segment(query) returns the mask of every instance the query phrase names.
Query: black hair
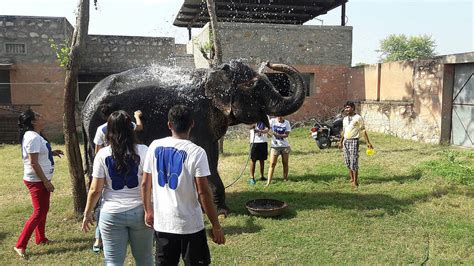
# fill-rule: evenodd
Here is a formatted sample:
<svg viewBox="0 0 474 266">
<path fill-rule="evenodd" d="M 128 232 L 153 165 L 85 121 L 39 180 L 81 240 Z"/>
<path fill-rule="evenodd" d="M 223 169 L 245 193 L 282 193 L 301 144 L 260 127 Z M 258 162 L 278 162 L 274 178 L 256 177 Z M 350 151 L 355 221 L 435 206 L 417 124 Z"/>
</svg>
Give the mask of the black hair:
<svg viewBox="0 0 474 266">
<path fill-rule="evenodd" d="M 355 110 L 355 103 L 352 101 L 347 101 L 344 106 L 344 107 L 349 106 L 353 109 Z"/>
<path fill-rule="evenodd" d="M 19 143 L 22 143 L 23 138 L 25 133 L 28 131 L 33 131 L 34 127 L 32 122 L 36 119 L 36 114 L 37 113 L 33 112 L 30 108 L 25 111 L 21 113 L 18 119 L 19 133 Z"/>
<path fill-rule="evenodd" d="M 190 108 L 186 106 L 182 105 L 175 105 L 169 110 L 168 115 L 168 121 L 172 123 L 173 124 L 173 128 L 176 133 L 184 133 L 188 131 L 192 124 L 193 123 L 192 112 Z"/>
<path fill-rule="evenodd" d="M 118 110 L 120 109 L 118 105 L 114 103 L 102 103 L 99 107 L 100 112 L 101 116 L 104 120 L 108 120 L 108 118 L 113 112 Z"/>
<path fill-rule="evenodd" d="M 113 112 L 108 118 L 107 123 L 107 133 L 106 137 L 110 145 L 112 152 L 112 156 L 115 160 L 117 165 L 117 169 L 119 172 L 126 173 L 130 171 L 128 162 L 131 159 L 137 163 L 140 163 L 140 158 L 137 154 L 135 148 L 136 141 L 133 127 L 130 115 L 126 112 L 122 110 Z"/>
</svg>

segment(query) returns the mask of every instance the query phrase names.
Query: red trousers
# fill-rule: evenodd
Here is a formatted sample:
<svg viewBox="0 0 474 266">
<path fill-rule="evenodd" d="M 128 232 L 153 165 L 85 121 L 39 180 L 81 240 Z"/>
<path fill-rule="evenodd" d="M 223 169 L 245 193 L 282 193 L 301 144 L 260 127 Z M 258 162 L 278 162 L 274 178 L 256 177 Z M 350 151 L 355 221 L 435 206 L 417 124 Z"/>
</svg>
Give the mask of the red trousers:
<svg viewBox="0 0 474 266">
<path fill-rule="evenodd" d="M 34 209 L 32 214 L 26 223 L 20 235 L 16 244 L 16 248 L 26 249 L 28 242 L 34 230 L 35 232 L 35 240 L 36 244 L 39 244 L 48 241 L 45 235 L 45 226 L 46 222 L 47 214 L 49 210 L 50 200 L 50 194 L 47 190 L 42 182 L 33 182 L 23 181 L 29 190 L 31 195 L 32 203 Z"/>
</svg>

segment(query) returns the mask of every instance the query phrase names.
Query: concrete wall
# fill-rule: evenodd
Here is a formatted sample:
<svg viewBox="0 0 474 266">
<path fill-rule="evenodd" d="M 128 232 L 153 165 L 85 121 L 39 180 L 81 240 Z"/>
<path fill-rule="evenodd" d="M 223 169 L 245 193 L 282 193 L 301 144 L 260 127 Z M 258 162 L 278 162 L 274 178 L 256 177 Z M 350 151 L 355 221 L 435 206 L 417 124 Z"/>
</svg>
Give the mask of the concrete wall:
<svg viewBox="0 0 474 266">
<path fill-rule="evenodd" d="M 158 64 L 166 66 L 174 65 L 173 60 L 176 51 L 174 38 L 156 37 L 118 36 L 94 35 L 89 35 L 87 42 L 87 52 L 81 67 L 81 73 L 115 73 L 136 67 L 153 64 Z"/>
<path fill-rule="evenodd" d="M 361 100 L 360 111 L 365 120 L 369 130 L 394 135 L 402 138 L 433 143 L 441 142 L 442 112 L 443 97 L 450 97 L 443 94 L 444 65 L 442 60 L 420 60 L 418 61 L 402 61 L 352 68 L 350 81 L 348 85 L 348 93 L 349 99 Z M 374 85 L 374 81 L 380 80 L 380 86 Z"/>
<path fill-rule="evenodd" d="M 50 48 L 49 39 L 53 39 L 57 43 L 63 43 L 65 39 L 72 37 L 73 28 L 65 18 L 51 17 L 6 16 L 0 16 L 0 62 L 7 63 L 39 63 L 52 64 L 56 63 L 55 52 Z M 26 54 L 6 54 L 5 47 L 5 43 L 20 43 L 26 45 Z"/>
</svg>

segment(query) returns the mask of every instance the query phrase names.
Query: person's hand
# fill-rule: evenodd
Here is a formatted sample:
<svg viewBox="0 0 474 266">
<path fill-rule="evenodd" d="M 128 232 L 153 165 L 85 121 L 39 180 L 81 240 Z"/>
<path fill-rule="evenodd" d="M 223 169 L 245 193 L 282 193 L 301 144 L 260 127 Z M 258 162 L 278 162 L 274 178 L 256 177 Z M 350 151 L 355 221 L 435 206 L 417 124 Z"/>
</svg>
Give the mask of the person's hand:
<svg viewBox="0 0 474 266">
<path fill-rule="evenodd" d="M 43 182 L 44 185 L 47 191 L 51 193 L 52 191 L 53 193 L 55 189 L 53 184 L 48 180 L 45 182 Z"/>
<path fill-rule="evenodd" d="M 144 216 L 145 225 L 148 227 L 153 228 L 154 219 L 154 215 L 153 212 L 145 212 L 145 218 Z"/>
<path fill-rule="evenodd" d="M 92 214 L 92 212 L 88 213 L 84 213 L 84 216 L 82 224 L 82 231 L 84 232 L 88 232 L 90 230 L 90 226 L 94 226 Z"/>
<path fill-rule="evenodd" d="M 368 141 L 367 145 L 369 149 L 373 149 L 373 145 L 369 142 Z"/>
<path fill-rule="evenodd" d="M 60 157 L 64 155 L 64 154 L 62 150 L 53 150 L 52 152 L 53 156 L 58 156 L 56 157 L 62 158 Z"/>
<path fill-rule="evenodd" d="M 142 112 L 139 110 L 138 110 L 134 112 L 134 116 L 137 117 L 141 117 L 142 116 Z"/>
<path fill-rule="evenodd" d="M 211 237 L 213 242 L 217 244 L 225 244 L 225 239 L 224 232 L 222 228 L 223 227 L 212 227 L 211 232 Z"/>
</svg>

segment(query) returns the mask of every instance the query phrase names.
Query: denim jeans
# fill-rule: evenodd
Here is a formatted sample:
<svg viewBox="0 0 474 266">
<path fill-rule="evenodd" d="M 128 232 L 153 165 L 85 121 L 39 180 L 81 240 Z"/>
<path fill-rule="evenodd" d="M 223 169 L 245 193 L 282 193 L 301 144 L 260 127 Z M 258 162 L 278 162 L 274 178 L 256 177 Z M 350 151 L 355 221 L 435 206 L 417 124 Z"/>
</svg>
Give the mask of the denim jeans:
<svg viewBox="0 0 474 266">
<path fill-rule="evenodd" d="M 126 255 L 128 242 L 130 242 L 132 253 L 135 259 L 136 265 L 154 265 L 152 248 L 153 244 L 153 229 L 146 227 L 144 220 L 144 213 L 143 206 L 140 206 L 133 209 L 120 213 L 107 213 L 103 210 L 101 210 L 99 225 L 102 238 L 105 261 L 105 265 L 123 265 Z"/>
</svg>

